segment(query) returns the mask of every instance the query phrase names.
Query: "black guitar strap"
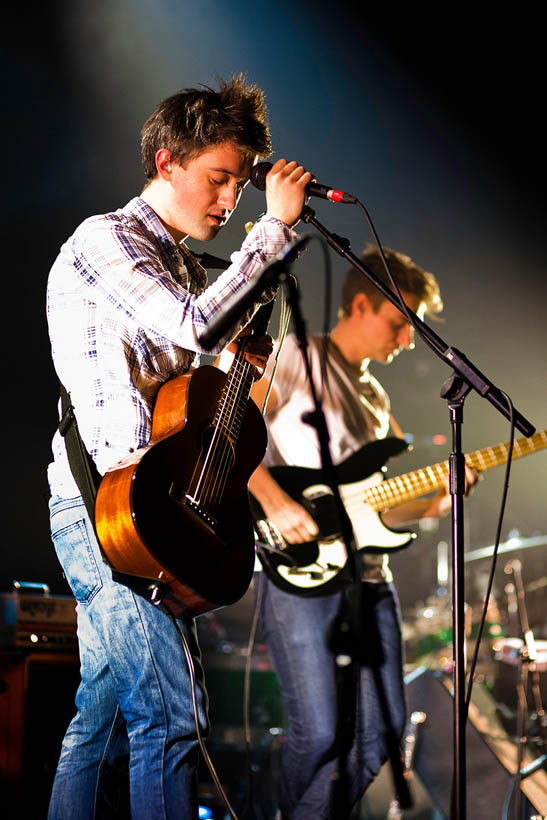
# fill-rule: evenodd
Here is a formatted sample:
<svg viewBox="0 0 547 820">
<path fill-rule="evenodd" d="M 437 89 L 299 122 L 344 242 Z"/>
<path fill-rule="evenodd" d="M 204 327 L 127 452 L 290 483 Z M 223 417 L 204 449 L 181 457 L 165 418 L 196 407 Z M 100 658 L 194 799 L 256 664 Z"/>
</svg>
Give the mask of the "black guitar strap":
<svg viewBox="0 0 547 820">
<path fill-rule="evenodd" d="M 79 489 L 89 516 L 95 527 L 95 501 L 101 477 L 81 438 L 72 403 L 69 395 L 61 382 L 59 382 L 61 399 L 61 418 L 58 429 L 64 439 L 70 468 L 76 483 Z"/>
<path fill-rule="evenodd" d="M 64 439 L 70 468 L 83 500 L 94 529 L 104 561 L 110 566 L 112 574 L 114 580 L 129 587 L 137 593 L 156 603 L 153 594 L 153 590 L 163 588 L 163 583 L 157 580 L 121 572 L 113 567 L 102 549 L 95 527 L 95 502 L 99 486 L 102 478 L 86 448 L 80 435 L 77 422 L 69 394 L 59 381 L 61 401 L 61 418 L 58 429 Z M 169 591 L 167 587 L 164 595 Z"/>
</svg>

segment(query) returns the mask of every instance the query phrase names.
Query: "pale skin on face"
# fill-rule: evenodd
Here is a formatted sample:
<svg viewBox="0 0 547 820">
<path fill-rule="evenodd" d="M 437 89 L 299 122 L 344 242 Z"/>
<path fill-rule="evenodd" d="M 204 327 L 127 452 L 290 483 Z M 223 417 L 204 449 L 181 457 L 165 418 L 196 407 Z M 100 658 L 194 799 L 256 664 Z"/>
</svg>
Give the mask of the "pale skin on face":
<svg viewBox="0 0 547 820">
<path fill-rule="evenodd" d="M 163 148 L 156 152 L 157 175 L 143 191 L 142 198 L 152 207 L 177 243 L 189 236 L 195 239 L 205 241 L 213 239 L 232 213 L 248 180 L 252 161 L 233 142 L 225 142 L 207 149 L 183 164 L 172 161 L 170 151 Z"/>
<path fill-rule="evenodd" d="M 141 196 L 154 211 L 177 243 L 189 236 L 197 240 L 206 241 L 213 239 L 232 214 L 247 183 L 254 160 L 232 141 L 226 141 L 206 149 L 183 164 L 173 161 L 169 149 L 161 148 L 156 153 L 157 176 L 146 186 Z M 266 185 L 267 213 L 288 225 L 296 224 L 305 202 L 305 188 L 312 176 L 299 164 L 281 159 L 276 162 L 267 176 Z M 257 368 L 257 376 L 263 372 L 271 349 L 271 337 L 263 337 L 248 343 L 246 359 Z"/>
<path fill-rule="evenodd" d="M 141 196 L 157 214 L 176 242 L 189 236 L 202 241 L 212 240 L 231 215 L 237 204 L 249 177 L 254 158 L 249 158 L 239 146 L 229 140 L 206 149 L 182 165 L 172 160 L 169 149 L 159 149 L 156 154 L 157 175 L 146 187 Z M 294 225 L 299 219 L 305 200 L 305 189 L 312 175 L 297 163 L 280 159 L 273 166 L 266 178 L 267 215 L 278 219 L 288 225 Z"/>
<path fill-rule="evenodd" d="M 349 363 L 358 364 L 372 360 L 383 363 L 388 363 L 403 350 L 413 348 L 413 330 L 406 316 L 394 305 L 389 301 L 384 299 L 375 311 L 371 301 L 365 293 L 359 293 L 354 296 L 350 315 L 340 319 L 330 335 Z M 402 296 L 407 306 L 413 311 L 423 315 L 424 310 L 415 295 L 403 292 Z"/>
</svg>

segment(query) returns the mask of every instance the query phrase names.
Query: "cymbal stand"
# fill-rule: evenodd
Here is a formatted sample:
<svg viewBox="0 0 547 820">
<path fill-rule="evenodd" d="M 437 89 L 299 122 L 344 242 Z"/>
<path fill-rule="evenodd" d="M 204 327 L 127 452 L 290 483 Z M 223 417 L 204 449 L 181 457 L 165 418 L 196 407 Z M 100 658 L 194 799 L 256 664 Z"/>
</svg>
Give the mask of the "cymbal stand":
<svg viewBox="0 0 547 820">
<path fill-rule="evenodd" d="M 523 641 L 519 654 L 519 681 L 517 685 L 517 720 L 516 724 L 517 746 L 517 763 L 514 786 L 516 791 L 515 817 L 520 820 L 522 812 L 522 792 L 520 786 L 521 780 L 545 764 L 545 754 L 541 755 L 523 770 L 522 766 L 525 748 L 528 741 L 527 731 L 528 715 L 527 689 L 530 675 L 537 718 L 544 751 L 547 747 L 547 731 L 540 687 L 539 673 L 536 662 L 537 658 L 534 634 L 530 626 L 526 604 L 521 562 L 517 558 L 507 564 L 504 571 L 508 574 L 513 574 L 517 597 L 517 603 Z"/>
</svg>

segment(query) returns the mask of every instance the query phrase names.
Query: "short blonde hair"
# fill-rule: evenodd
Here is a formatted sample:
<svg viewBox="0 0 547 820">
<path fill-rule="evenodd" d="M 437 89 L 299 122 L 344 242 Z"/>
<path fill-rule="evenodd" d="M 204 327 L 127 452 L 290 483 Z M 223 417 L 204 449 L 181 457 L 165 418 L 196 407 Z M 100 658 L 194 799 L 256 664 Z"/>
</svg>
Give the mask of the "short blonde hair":
<svg viewBox="0 0 547 820">
<path fill-rule="evenodd" d="M 416 296 L 421 304 L 425 305 L 426 313 L 435 314 L 443 310 L 443 304 L 438 284 L 433 274 L 423 270 L 412 261 L 410 257 L 384 247 L 384 254 L 390 270 L 400 290 Z M 350 317 L 354 298 L 359 293 L 366 293 L 376 313 L 386 298 L 363 273 L 353 266 L 347 273 L 342 286 L 340 312 L 341 316 Z M 392 286 L 377 248 L 368 244 L 361 255 L 361 260 L 367 268 L 391 290 Z"/>
</svg>

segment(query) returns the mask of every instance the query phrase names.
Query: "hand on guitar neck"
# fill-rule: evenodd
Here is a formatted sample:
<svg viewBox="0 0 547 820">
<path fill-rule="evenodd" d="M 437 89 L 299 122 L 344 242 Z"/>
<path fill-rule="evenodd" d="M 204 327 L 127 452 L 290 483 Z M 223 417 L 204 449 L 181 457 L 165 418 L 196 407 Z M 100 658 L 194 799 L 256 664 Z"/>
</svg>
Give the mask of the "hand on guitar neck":
<svg viewBox="0 0 547 820">
<path fill-rule="evenodd" d="M 452 498 L 449 491 L 449 480 L 448 475 L 441 485 L 433 496 L 406 501 L 391 509 L 381 512 L 381 518 L 388 527 L 398 527 L 413 523 L 423 518 L 443 518 L 451 511 Z M 477 484 L 482 478 L 482 474 L 477 470 L 465 464 L 466 484 L 465 496 L 469 498 Z"/>
<path fill-rule="evenodd" d="M 290 544 L 306 543 L 318 535 L 318 525 L 304 507 L 288 495 L 264 466 L 260 465 L 249 481 L 249 490 L 259 502 L 267 518 L 274 523 L 285 540 Z M 394 527 L 410 524 L 422 518 L 441 518 L 449 513 L 451 506 L 451 497 L 449 491 L 449 481 L 447 477 L 433 497 L 416 499 L 404 502 L 394 508 L 381 512 L 382 519 L 387 526 Z M 478 471 L 466 465 L 466 495 L 469 496 L 477 483 L 482 477 Z"/>
<path fill-rule="evenodd" d="M 271 336 L 267 334 L 259 336 L 255 335 L 251 327 L 247 326 L 216 360 L 215 365 L 225 372 L 227 372 L 232 363 L 234 355 L 237 353 L 243 342 L 245 343 L 245 358 L 255 369 L 255 379 L 257 380 L 261 378 L 265 370 L 270 355 L 273 349 L 273 341 Z"/>
</svg>

